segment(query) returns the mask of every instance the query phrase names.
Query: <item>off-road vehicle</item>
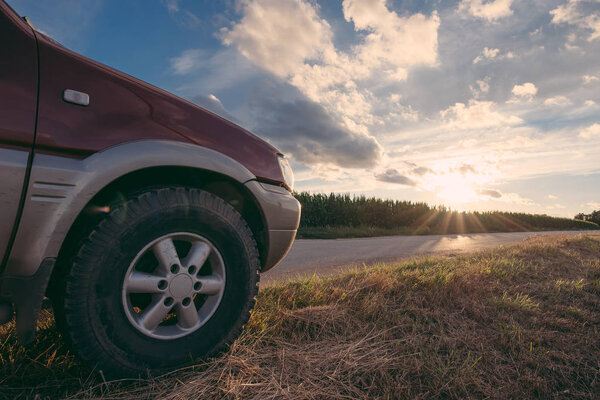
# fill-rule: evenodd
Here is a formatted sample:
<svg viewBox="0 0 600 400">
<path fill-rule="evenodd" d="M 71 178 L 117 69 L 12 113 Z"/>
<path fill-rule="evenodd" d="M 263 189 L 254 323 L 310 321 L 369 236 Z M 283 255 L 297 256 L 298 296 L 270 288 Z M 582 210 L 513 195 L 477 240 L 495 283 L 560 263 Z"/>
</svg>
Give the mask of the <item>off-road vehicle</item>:
<svg viewBox="0 0 600 400">
<path fill-rule="evenodd" d="M 287 160 L 277 149 L 240 127 L 208 111 L 132 77 L 70 51 L 39 31 L 0 0 L 0 323 L 11 322 L 14 310 L 17 335 L 24 344 L 32 342 L 43 297 L 51 299 L 57 326 L 72 350 L 91 367 L 111 376 L 128 376 L 162 372 L 221 351 L 238 336 L 254 305 L 259 275 L 278 264 L 294 241 L 301 209 L 292 194 L 293 176 Z"/>
</svg>

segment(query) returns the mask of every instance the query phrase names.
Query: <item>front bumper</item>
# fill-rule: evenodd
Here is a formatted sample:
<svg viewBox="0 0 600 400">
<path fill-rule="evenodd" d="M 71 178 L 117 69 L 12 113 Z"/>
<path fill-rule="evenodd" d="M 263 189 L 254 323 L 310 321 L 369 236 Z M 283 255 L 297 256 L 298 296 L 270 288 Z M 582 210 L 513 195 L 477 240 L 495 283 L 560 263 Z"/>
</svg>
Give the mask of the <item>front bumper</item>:
<svg viewBox="0 0 600 400">
<path fill-rule="evenodd" d="M 261 272 L 264 272 L 276 266 L 285 256 L 291 247 L 296 235 L 300 220 L 300 215 L 301 209 L 300 204 L 289 191 L 281 187 L 262 183 L 252 180 L 245 184 L 254 196 L 258 203 L 262 211 L 266 225 L 267 235 L 266 257 Z"/>
</svg>

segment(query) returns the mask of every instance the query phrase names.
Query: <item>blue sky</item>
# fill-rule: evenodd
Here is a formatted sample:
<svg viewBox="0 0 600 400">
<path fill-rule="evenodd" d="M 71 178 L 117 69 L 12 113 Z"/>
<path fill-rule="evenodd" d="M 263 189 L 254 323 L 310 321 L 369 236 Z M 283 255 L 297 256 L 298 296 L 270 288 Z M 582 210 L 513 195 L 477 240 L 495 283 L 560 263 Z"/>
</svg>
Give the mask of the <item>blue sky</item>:
<svg viewBox="0 0 600 400">
<path fill-rule="evenodd" d="M 461 210 L 511 210 L 567 216 L 600 208 L 600 0 L 463 0 L 453 1 L 345 0 L 341 1 L 309 0 L 120 0 L 8 0 L 9 4 L 43 31 L 71 49 L 179 95 L 231 119 L 263 137 L 290 155 L 296 172 L 298 190 L 346 192 L 448 205 Z"/>
</svg>

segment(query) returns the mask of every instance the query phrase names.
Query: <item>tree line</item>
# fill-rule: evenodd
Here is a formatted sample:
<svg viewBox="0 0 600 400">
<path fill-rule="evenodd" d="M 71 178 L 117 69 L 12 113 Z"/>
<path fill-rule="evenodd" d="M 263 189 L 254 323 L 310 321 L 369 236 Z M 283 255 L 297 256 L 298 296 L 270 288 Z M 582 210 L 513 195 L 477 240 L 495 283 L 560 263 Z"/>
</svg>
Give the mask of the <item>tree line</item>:
<svg viewBox="0 0 600 400">
<path fill-rule="evenodd" d="M 443 206 L 431 206 L 426 203 L 394 200 L 386 200 L 373 197 L 359 196 L 351 196 L 347 194 L 312 194 L 305 191 L 294 195 L 302 205 L 300 228 L 311 227 L 343 226 L 356 227 L 360 226 L 386 228 L 410 227 L 416 233 L 454 233 L 543 230 L 600 229 L 595 220 L 560 218 L 546 215 L 496 211 L 486 212 L 458 212 Z"/>
</svg>

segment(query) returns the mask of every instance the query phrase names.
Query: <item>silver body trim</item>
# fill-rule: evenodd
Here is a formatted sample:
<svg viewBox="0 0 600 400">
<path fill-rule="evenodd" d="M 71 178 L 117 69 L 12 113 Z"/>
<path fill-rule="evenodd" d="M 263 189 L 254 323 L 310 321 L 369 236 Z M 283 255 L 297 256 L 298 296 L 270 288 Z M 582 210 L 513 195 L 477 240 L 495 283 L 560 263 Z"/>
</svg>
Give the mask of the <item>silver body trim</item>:
<svg viewBox="0 0 600 400">
<path fill-rule="evenodd" d="M 27 167 L 28 152 L 24 151 L 5 149 L 0 149 L 0 261 L 4 256 L 13 228 L 18 209 L 25 176 Z"/>
</svg>

